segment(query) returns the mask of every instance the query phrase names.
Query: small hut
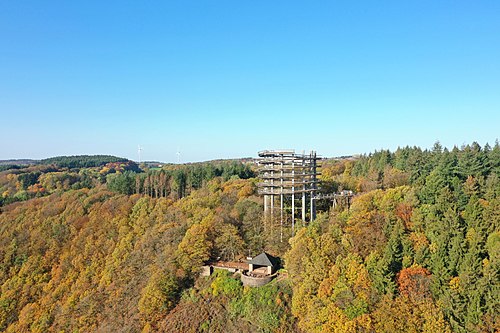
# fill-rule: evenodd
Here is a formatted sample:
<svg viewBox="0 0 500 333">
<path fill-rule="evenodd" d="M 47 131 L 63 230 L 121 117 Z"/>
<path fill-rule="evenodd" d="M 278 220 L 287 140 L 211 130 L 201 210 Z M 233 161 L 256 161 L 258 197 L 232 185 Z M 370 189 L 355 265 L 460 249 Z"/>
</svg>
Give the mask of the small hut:
<svg viewBox="0 0 500 333">
<path fill-rule="evenodd" d="M 264 252 L 248 261 L 249 269 L 248 268 L 249 273 L 259 274 L 264 275 L 271 275 L 277 270 L 278 266 L 278 259 Z"/>
</svg>

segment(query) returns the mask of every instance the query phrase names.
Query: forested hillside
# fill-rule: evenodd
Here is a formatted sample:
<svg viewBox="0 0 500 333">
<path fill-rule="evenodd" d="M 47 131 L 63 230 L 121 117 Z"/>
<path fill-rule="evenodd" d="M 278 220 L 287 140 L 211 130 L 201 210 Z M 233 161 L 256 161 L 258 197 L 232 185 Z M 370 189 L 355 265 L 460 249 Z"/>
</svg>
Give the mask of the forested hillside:
<svg viewBox="0 0 500 333">
<path fill-rule="evenodd" d="M 293 311 L 301 328 L 308 332 L 495 332 L 499 330 L 500 292 L 499 277 L 500 261 L 500 149 L 498 142 L 493 148 L 474 145 L 444 151 L 438 143 L 430 152 L 408 147 L 393 152 L 381 151 L 352 162 L 338 163 L 325 167 L 323 173 L 325 180 L 334 186 L 352 189 L 359 193 L 349 211 L 335 212 L 329 216 L 324 215 L 312 225 L 301 230 L 291 242 L 291 249 L 286 255 L 286 261 L 293 283 Z"/>
<path fill-rule="evenodd" d="M 200 188 L 215 177 L 221 177 L 225 180 L 235 177 L 242 179 L 252 178 L 254 174 L 249 165 L 235 161 L 222 161 L 190 164 L 186 165 L 167 165 L 161 168 L 149 168 L 143 165 L 143 170 L 134 162 L 110 156 L 96 155 L 98 156 L 81 156 L 59 157 L 43 160 L 51 163 L 42 165 L 28 166 L 10 165 L 0 168 L 0 206 L 14 202 L 48 195 L 54 192 L 105 186 L 112 191 L 123 194 L 143 194 L 154 197 L 170 197 L 176 199 L 184 197 L 192 191 Z"/>
<path fill-rule="evenodd" d="M 323 188 L 330 190 L 352 189 L 356 194 L 349 209 L 344 205 L 322 212 L 312 224 L 297 223 L 299 229 L 289 242 L 279 243 L 278 224 L 263 218 L 261 198 L 256 194 L 254 173 L 247 165 L 231 163 L 222 165 L 168 166 L 160 169 L 134 170 L 120 162 L 90 168 L 64 169 L 57 165 L 5 170 L 0 173 L 3 201 L 0 216 L 0 330 L 8 332 L 458 332 L 498 332 L 500 307 L 500 145 L 481 147 L 475 143 L 448 151 L 437 144 L 430 150 L 407 147 L 394 152 L 382 151 L 358 158 L 325 161 L 322 172 Z M 223 272 L 209 277 L 198 277 L 200 265 L 212 259 L 236 260 L 263 250 L 281 257 L 284 265 L 277 278 L 265 287 L 255 288 L 242 287 L 240 281 Z"/>
</svg>

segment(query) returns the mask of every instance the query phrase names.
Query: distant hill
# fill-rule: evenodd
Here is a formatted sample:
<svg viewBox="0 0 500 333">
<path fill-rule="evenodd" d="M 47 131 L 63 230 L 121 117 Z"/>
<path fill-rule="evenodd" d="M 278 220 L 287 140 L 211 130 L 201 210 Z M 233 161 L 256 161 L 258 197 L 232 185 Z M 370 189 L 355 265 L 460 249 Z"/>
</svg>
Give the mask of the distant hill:
<svg viewBox="0 0 500 333">
<path fill-rule="evenodd" d="M 40 164 L 51 165 L 55 165 L 59 167 L 77 168 L 92 167 L 102 166 L 108 163 L 126 162 L 130 161 L 128 159 L 109 155 L 78 155 L 74 156 L 61 156 L 44 159 L 40 160 Z"/>
<path fill-rule="evenodd" d="M 59 167 L 67 167 L 71 168 L 84 167 L 93 167 L 102 166 L 108 163 L 129 162 L 129 159 L 108 155 L 75 155 L 73 156 L 57 156 L 39 160 L 29 159 L 16 159 L 0 160 L 0 166 L 25 166 L 41 164 L 44 165 L 55 165 Z"/>
<path fill-rule="evenodd" d="M 39 162 L 38 160 L 28 159 L 11 159 L 7 160 L 0 160 L 0 165 L 31 165 L 38 164 Z"/>
</svg>

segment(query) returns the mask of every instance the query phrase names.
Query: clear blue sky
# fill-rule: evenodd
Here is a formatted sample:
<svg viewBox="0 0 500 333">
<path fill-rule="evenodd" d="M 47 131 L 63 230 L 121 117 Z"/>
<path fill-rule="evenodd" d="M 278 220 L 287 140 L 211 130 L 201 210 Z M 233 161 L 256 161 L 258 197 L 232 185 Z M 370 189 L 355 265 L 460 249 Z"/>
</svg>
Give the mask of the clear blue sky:
<svg viewBox="0 0 500 333">
<path fill-rule="evenodd" d="M 477 141 L 482 145 L 500 138 L 500 1 L 109 1 L 16 1 L 0 1 L 0 158 L 41 158 L 59 155 L 109 154 L 136 159 L 138 143 L 143 147 L 143 159 L 174 162 L 179 148 L 182 161 L 254 156 L 258 150 L 286 148 L 317 150 L 323 157 L 370 152 L 376 149 L 413 145 L 430 148 L 437 139 L 446 147 Z"/>
</svg>

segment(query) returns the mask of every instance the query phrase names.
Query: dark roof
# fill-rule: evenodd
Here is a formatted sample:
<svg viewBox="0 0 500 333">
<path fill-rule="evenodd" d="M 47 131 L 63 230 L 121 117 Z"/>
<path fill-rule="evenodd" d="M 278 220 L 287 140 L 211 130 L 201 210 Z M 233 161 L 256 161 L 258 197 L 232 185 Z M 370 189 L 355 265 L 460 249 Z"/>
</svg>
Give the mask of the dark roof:
<svg viewBox="0 0 500 333">
<path fill-rule="evenodd" d="M 252 264 L 262 266 L 269 266 L 276 267 L 278 264 L 278 259 L 274 257 L 264 252 L 263 252 L 248 262 L 250 264 Z"/>
</svg>

